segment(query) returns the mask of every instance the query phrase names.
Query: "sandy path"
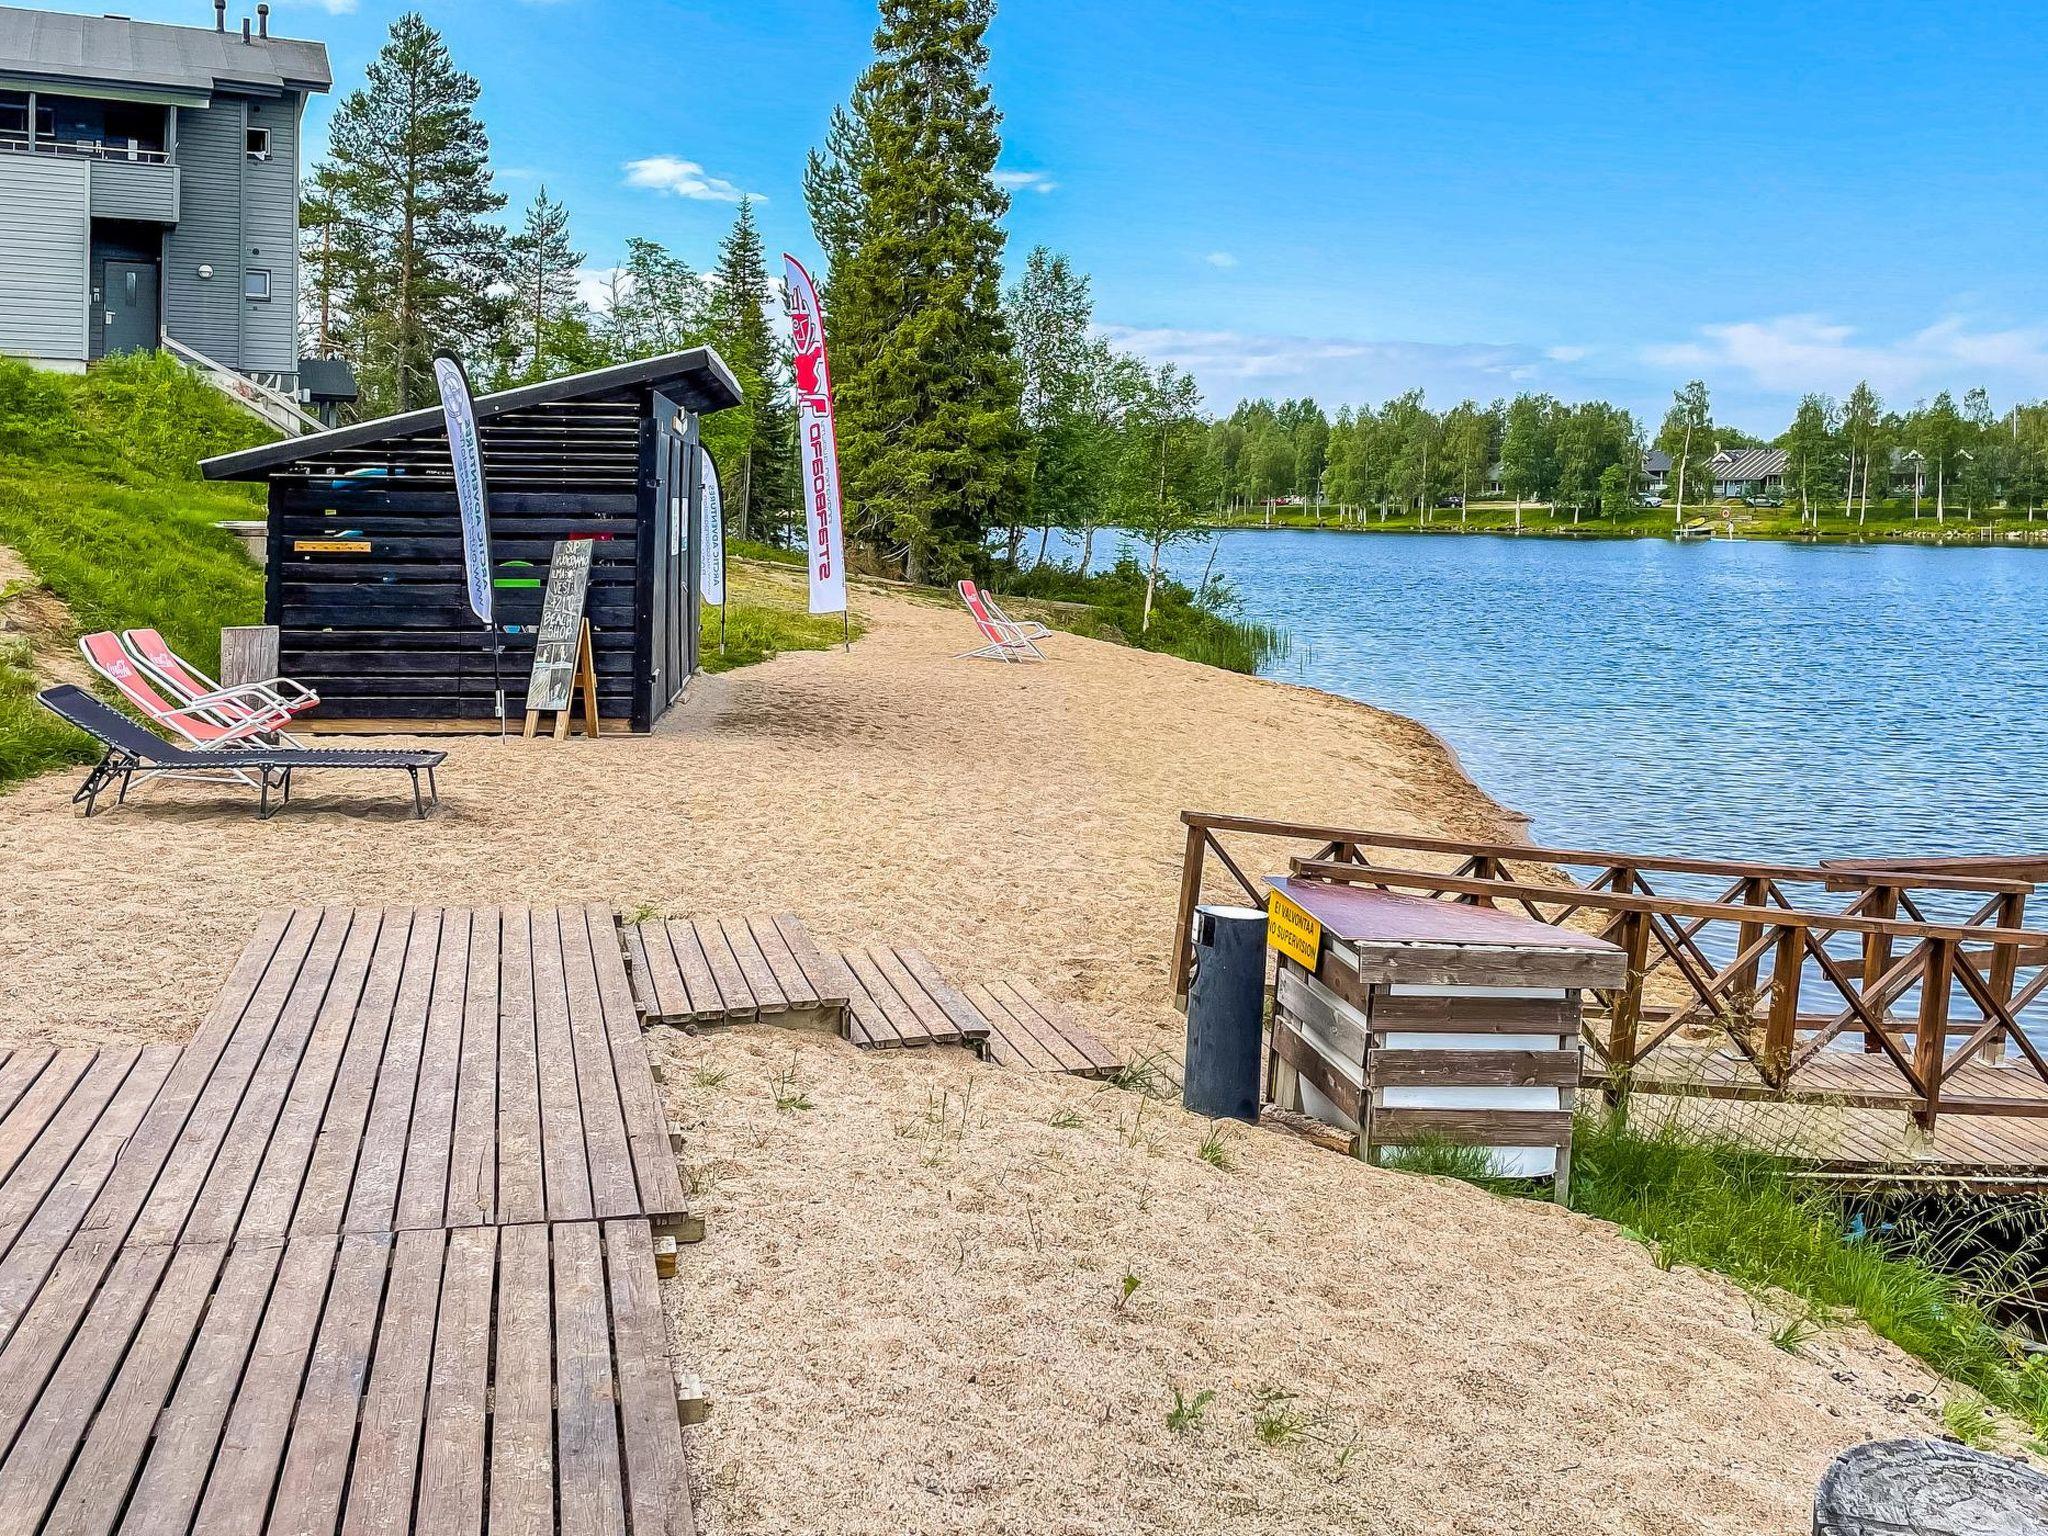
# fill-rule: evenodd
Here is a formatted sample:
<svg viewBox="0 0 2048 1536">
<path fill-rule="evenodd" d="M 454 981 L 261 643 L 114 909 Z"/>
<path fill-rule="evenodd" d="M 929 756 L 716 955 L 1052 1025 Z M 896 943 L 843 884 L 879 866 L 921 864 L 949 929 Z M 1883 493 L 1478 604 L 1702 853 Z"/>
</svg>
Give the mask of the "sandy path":
<svg viewBox="0 0 2048 1536">
<path fill-rule="evenodd" d="M 805 652 L 697 684 L 655 737 L 566 744 L 449 737 L 441 814 L 415 825 L 390 781 L 309 778 L 291 811 L 264 825 L 252 819 L 248 797 L 180 783 L 147 787 L 132 806 L 83 824 L 67 803 L 74 779 L 53 775 L 0 797 L 0 941 L 11 983 L 0 991 L 0 1039 L 183 1035 L 261 909 L 281 903 L 594 899 L 680 911 L 798 910 L 822 934 L 844 940 L 914 939 L 964 978 L 1012 968 L 1093 1009 L 1104 1030 L 1130 1044 L 1155 1043 L 1170 1019 L 1162 986 L 1186 805 L 1480 833 L 1505 825 L 1426 732 L 1408 721 L 1323 696 L 1076 637 L 1056 637 L 1043 667 L 952 660 L 973 633 L 958 610 L 878 591 L 860 599 L 871 630 L 851 652 Z"/>
<path fill-rule="evenodd" d="M 1114 1089 L 1022 1079 L 949 1050 L 875 1054 L 766 1030 L 695 1040 L 655 1035 L 712 1233 L 668 1291 L 680 1354 L 719 1400 L 692 1452 L 711 1532 L 1612 1532 L 1795 1533 L 1827 1457 L 1865 1435 L 1927 1431 L 1923 1374 L 1859 1335 L 1835 1334 L 1787 1355 L 1746 1297 L 1708 1276 L 1658 1272 L 1639 1247 L 1579 1217 L 1371 1169 L 1268 1130 L 1231 1132 L 1232 1173 L 1196 1159 L 1200 1122 Z M 916 940 L 960 979 L 1019 969 L 1129 1048 L 1174 1043 L 1163 977 L 1186 805 L 1494 837 L 1512 829 L 1419 726 L 1322 696 L 1062 635 L 1042 668 L 950 660 L 970 631 L 948 607 L 870 592 L 870 635 L 850 653 L 805 653 L 699 685 L 687 707 L 654 738 L 563 745 L 452 741 L 441 815 L 415 825 L 385 785 L 256 824 L 244 798 L 170 785 L 87 825 L 67 805 L 73 779 L 54 775 L 0 798 L 0 1039 L 86 1040 L 186 1034 L 260 909 L 278 903 L 598 900 L 713 913 L 794 908 L 829 938 Z M 1215 1392 L 1197 1429 L 1167 1429 L 1175 1389 Z M 769 1079 L 792 1067 L 813 1109 L 777 1111 Z M 1256 1434 L 1261 1412 L 1284 1415 L 1277 1445 Z"/>
</svg>

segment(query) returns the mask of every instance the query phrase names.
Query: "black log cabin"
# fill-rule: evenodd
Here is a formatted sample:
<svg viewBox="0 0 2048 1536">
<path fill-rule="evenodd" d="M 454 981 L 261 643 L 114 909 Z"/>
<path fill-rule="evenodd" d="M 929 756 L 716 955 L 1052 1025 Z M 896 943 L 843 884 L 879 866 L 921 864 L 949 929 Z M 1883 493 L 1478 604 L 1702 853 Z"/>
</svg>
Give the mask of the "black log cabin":
<svg viewBox="0 0 2048 1536">
<path fill-rule="evenodd" d="M 478 397 L 476 401 L 490 511 L 496 609 L 509 711 L 521 709 L 548 562 L 559 538 L 598 540 L 586 612 L 593 625 L 600 711 L 608 724 L 648 731 L 681 696 L 698 663 L 698 418 L 740 403 L 739 386 L 715 351 L 702 348 Z M 494 720 L 491 636 L 466 601 L 461 530 L 442 413 L 437 406 L 206 460 L 201 469 L 209 479 L 258 480 L 269 483 L 266 622 L 279 630 L 280 670 L 322 695 L 310 727 Z"/>
</svg>

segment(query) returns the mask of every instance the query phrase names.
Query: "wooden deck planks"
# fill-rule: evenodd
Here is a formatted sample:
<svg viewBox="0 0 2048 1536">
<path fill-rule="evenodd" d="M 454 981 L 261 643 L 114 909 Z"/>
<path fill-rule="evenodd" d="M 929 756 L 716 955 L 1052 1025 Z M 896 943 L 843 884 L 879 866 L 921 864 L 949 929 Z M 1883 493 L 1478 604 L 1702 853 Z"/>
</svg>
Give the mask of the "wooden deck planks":
<svg viewBox="0 0 2048 1536">
<path fill-rule="evenodd" d="M 825 957 L 797 919 L 787 914 L 702 918 L 659 918 L 626 923 L 623 941 L 631 993 L 638 1011 L 648 1022 L 690 1026 L 768 1021 L 803 1028 L 839 1029 L 852 991 L 838 959 Z"/>
<path fill-rule="evenodd" d="M 585 908 L 283 913 L 266 917 L 189 1046 L 0 1052 L 0 1534 L 209 1533 L 263 1527 L 294 1536 L 401 1531 L 626 1532 L 689 1534 L 692 1522 L 650 1227 L 684 1215 L 685 1201 L 611 911 Z M 762 993 L 788 998 L 750 925 L 741 927 Z"/>
<path fill-rule="evenodd" d="M 1095 1078 L 1111 1076 L 1121 1068 L 1120 1059 L 1062 1006 L 1050 1000 L 1021 978 L 1000 978 L 991 983 L 968 986 L 965 997 L 985 1015 L 991 1027 L 985 1048 L 989 1059 L 1027 1071 L 1056 1073 Z"/>
</svg>

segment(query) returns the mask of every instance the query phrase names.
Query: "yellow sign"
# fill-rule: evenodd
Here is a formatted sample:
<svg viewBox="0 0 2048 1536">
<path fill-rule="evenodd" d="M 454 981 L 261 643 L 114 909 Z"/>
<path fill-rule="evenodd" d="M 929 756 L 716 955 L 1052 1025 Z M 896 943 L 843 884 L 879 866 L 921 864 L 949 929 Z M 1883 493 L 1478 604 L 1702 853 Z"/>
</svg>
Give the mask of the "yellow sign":
<svg viewBox="0 0 2048 1536">
<path fill-rule="evenodd" d="M 370 540 L 316 539 L 300 539 L 293 542 L 293 552 L 344 553 L 369 553 L 373 548 Z"/>
<path fill-rule="evenodd" d="M 1278 891 L 1269 892 L 1267 937 L 1269 946 L 1297 962 L 1312 973 L 1317 969 L 1322 933 L 1320 920 Z"/>
</svg>

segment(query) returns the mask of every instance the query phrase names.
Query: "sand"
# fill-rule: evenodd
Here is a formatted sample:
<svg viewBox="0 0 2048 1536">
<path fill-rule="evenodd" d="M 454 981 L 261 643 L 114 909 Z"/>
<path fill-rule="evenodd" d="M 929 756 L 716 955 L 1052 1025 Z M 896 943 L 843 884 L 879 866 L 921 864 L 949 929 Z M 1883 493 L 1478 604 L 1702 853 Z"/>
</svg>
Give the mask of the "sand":
<svg viewBox="0 0 2048 1536">
<path fill-rule="evenodd" d="M 711 1234 L 667 1289 L 680 1355 L 718 1403 L 692 1448 L 707 1529 L 722 1532 L 1798 1532 L 1827 1458 L 1867 1435 L 1929 1432 L 1926 1374 L 1859 1331 L 1836 1330 L 1790 1354 L 1771 1345 L 1772 1313 L 1713 1276 L 1658 1271 L 1640 1246 L 1580 1216 L 1368 1168 L 1272 1128 L 1229 1132 L 1229 1172 L 1196 1157 L 1207 1125 L 1119 1089 L 1023 1078 L 947 1050 L 876 1054 L 768 1029 L 712 1037 L 654 1034 Z M 177 1039 L 188 1033 L 260 909 L 278 904 L 596 900 L 689 913 L 797 910 L 825 939 L 919 943 L 959 980 L 1022 971 L 1126 1051 L 1175 1045 L 1180 1024 L 1164 993 L 1185 806 L 1495 838 L 1518 824 L 1466 781 L 1439 742 L 1412 722 L 1325 696 L 1061 635 L 1040 667 L 952 659 L 973 633 L 950 606 L 871 590 L 858 598 L 870 632 L 850 653 L 803 653 L 698 684 L 654 738 L 554 744 L 451 739 L 442 813 L 416 825 L 389 783 L 309 780 L 288 813 L 259 825 L 244 794 L 162 784 L 88 825 L 67 804 L 75 777 L 54 774 L 0 797 L 0 1040 Z M 777 1110 L 769 1083 L 787 1071 L 813 1107 Z M 1168 1428 L 1175 1390 L 1206 1401 L 1198 1424 Z"/>
</svg>

